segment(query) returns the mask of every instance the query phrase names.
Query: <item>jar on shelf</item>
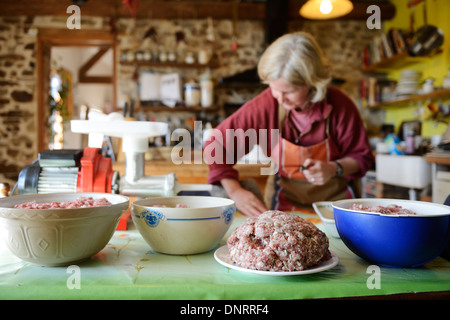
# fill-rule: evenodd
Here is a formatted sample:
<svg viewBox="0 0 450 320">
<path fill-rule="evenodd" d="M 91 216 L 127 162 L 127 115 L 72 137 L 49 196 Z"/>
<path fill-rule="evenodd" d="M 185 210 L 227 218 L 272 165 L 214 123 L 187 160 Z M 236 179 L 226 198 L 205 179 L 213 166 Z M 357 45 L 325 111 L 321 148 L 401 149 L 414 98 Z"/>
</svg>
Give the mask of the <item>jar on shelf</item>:
<svg viewBox="0 0 450 320">
<path fill-rule="evenodd" d="M 135 57 L 135 55 L 133 51 L 129 50 L 127 52 L 126 50 L 125 56 L 125 60 L 129 62 L 130 62 L 134 61 Z"/>
<path fill-rule="evenodd" d="M 434 91 L 434 80 L 433 78 L 429 78 L 424 81 L 422 89 L 424 94 L 426 94 L 430 93 Z"/>
<path fill-rule="evenodd" d="M 184 87 L 184 94 L 185 102 L 186 106 L 190 107 L 191 106 L 197 106 L 200 104 L 201 98 L 201 93 L 199 85 L 195 82 L 193 81 L 189 81 L 191 82 L 186 83 Z"/>
<path fill-rule="evenodd" d="M 166 51 L 162 50 L 161 50 L 159 54 L 159 61 L 162 62 L 166 62 L 167 60 L 167 55 Z"/>
<path fill-rule="evenodd" d="M 144 51 L 140 50 L 138 50 L 137 52 L 136 50 L 135 57 L 137 61 L 143 61 L 144 59 Z"/>
<path fill-rule="evenodd" d="M 120 61 L 125 62 L 123 61 L 127 61 L 127 51 L 122 51 L 121 55 L 120 56 Z"/>
<path fill-rule="evenodd" d="M 210 55 L 208 51 L 205 49 L 201 49 L 198 53 L 198 62 L 201 64 L 206 64 L 208 63 L 210 59 Z"/>
<path fill-rule="evenodd" d="M 171 62 L 175 62 L 177 58 L 177 56 L 175 52 L 173 51 L 169 51 L 168 55 L 167 56 L 168 61 Z"/>
<path fill-rule="evenodd" d="M 208 74 L 207 74 L 200 77 L 201 98 L 201 106 L 204 107 L 210 107 L 213 105 L 214 99 L 214 88 L 213 81 L 210 75 Z"/>
<path fill-rule="evenodd" d="M 192 52 L 188 52 L 186 55 L 184 62 L 188 64 L 192 64 L 195 63 L 195 59 L 193 54 Z"/>
<path fill-rule="evenodd" d="M 145 50 L 143 54 L 144 61 L 151 61 L 152 57 L 151 51 L 149 50 Z"/>
</svg>

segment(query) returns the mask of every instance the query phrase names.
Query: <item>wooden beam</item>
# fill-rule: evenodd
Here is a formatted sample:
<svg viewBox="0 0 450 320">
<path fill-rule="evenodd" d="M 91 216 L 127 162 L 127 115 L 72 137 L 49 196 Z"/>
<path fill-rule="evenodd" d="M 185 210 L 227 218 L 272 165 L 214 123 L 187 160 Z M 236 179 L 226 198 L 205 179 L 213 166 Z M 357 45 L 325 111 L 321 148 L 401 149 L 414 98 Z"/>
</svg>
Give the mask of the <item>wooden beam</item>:
<svg viewBox="0 0 450 320">
<path fill-rule="evenodd" d="M 78 74 L 79 82 L 82 83 L 112 83 L 112 77 L 110 76 L 91 76 L 87 75 L 88 72 L 90 68 L 94 66 L 101 58 L 111 47 L 112 46 L 103 46 L 105 47 L 100 47 L 98 52 L 91 57 L 85 64 L 80 67 Z"/>
<path fill-rule="evenodd" d="M 37 100 L 38 106 L 37 115 L 37 153 L 38 153 L 48 148 L 49 142 L 49 124 L 48 120 L 49 116 L 49 101 L 50 79 L 50 72 L 51 64 L 50 60 L 51 54 L 51 44 L 38 36 L 36 57 L 37 67 L 37 75 L 38 79 L 37 84 Z"/>
<path fill-rule="evenodd" d="M 73 30 L 66 29 L 38 28 L 38 34 L 41 39 L 51 42 L 52 46 L 100 46 L 107 45 L 112 46 L 115 42 L 115 36 L 108 31 L 102 30 L 95 30 L 71 29 Z"/>
<path fill-rule="evenodd" d="M 289 3 L 287 1 L 271 0 L 266 0 L 266 18 L 265 22 L 266 28 L 266 43 L 271 43 L 279 37 L 286 33 L 288 29 L 288 7 Z"/>
<path fill-rule="evenodd" d="M 78 30 L 50 29 L 40 28 L 38 34 L 37 48 L 36 52 L 37 74 L 37 82 L 38 88 L 37 92 L 38 108 L 38 152 L 45 150 L 48 146 L 48 118 L 49 114 L 48 101 L 48 96 L 50 80 L 50 68 L 51 48 L 54 46 L 88 46 L 109 45 L 113 50 L 113 61 L 116 61 L 116 40 L 113 34 L 106 31 L 94 30 Z M 116 63 L 114 63 L 112 71 L 113 75 L 112 84 L 113 88 L 113 92 L 117 92 L 115 79 L 116 69 Z M 116 106 L 116 94 L 113 95 L 113 106 Z"/>
<path fill-rule="evenodd" d="M 200 19 L 211 17 L 214 19 L 231 19 L 233 15 L 233 7 L 230 1 L 166 1 L 160 0 L 146 1 L 140 0 L 138 3 L 138 8 L 136 12 L 136 18 L 161 19 Z M 0 4 L 0 15 L 5 16 L 15 16 L 22 15 L 29 16 L 44 15 L 71 16 L 66 11 L 68 6 L 74 4 L 71 0 L 46 0 L 45 4 L 40 0 L 29 0 L 25 1 L 9 0 L 2 0 Z M 131 17 L 130 10 L 122 5 L 122 0 L 89 0 L 80 7 L 81 15 L 89 16 L 124 17 Z M 238 9 L 239 19 L 258 20 L 263 20 L 265 17 L 265 3 L 239 2 Z"/>
<path fill-rule="evenodd" d="M 215 1 L 207 0 L 203 1 L 183 0 L 178 1 L 158 0 L 139 0 L 136 18 L 143 19 L 203 19 L 209 17 L 216 19 L 233 19 L 233 4 L 235 0 L 223 1 Z M 68 16 L 72 15 L 66 12 L 68 6 L 75 4 L 70 0 L 30 0 L 0 0 L 0 16 L 33 16 L 42 15 Z M 129 10 L 123 6 L 122 0 L 88 0 L 81 7 L 81 16 L 122 17 L 131 17 Z M 369 16 L 366 12 L 368 6 L 374 4 L 380 7 L 383 20 L 391 20 L 395 15 L 395 6 L 389 2 L 371 2 L 354 0 L 354 9 L 351 13 L 339 19 L 344 20 L 348 19 L 365 20 Z M 239 20 L 266 20 L 266 2 L 244 2 L 240 1 L 238 5 L 238 14 Z M 299 9 L 307 0 L 286 0 L 288 9 L 287 18 L 291 20 L 304 19 L 299 16 Z"/>
</svg>

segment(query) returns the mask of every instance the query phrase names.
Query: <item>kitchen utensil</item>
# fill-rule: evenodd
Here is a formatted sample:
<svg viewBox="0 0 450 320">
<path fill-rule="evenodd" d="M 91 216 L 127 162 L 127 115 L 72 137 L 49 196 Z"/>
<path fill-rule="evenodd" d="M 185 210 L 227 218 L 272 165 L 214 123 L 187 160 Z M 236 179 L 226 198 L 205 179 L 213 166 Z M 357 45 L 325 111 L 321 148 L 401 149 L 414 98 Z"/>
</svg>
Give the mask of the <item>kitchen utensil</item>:
<svg viewBox="0 0 450 320">
<path fill-rule="evenodd" d="M 418 30 L 413 38 L 411 43 L 412 43 L 409 47 L 409 51 L 411 55 L 416 56 L 423 56 L 431 54 L 434 50 L 439 48 L 443 44 L 444 40 L 444 34 L 442 30 L 434 26 L 430 25 L 426 25 L 418 29 Z"/>
<path fill-rule="evenodd" d="M 299 171 L 302 172 L 308 170 L 309 167 L 307 166 L 302 166 L 304 165 L 300 166 L 300 167 Z"/>
<path fill-rule="evenodd" d="M 9 249 L 14 255 L 23 260 L 40 266 L 64 266 L 78 263 L 87 259 L 102 250 L 110 240 L 117 226 L 122 213 L 129 208 L 129 200 L 126 196 L 103 193 L 56 193 L 52 194 L 39 194 L 12 196 L 0 199 L 0 218 L 2 230 L 2 234 Z M 27 203 L 34 200 L 38 203 L 74 201 L 80 196 L 97 198 L 105 198 L 113 204 L 108 206 L 63 209 L 33 209 L 13 208 L 17 204 Z"/>
<path fill-rule="evenodd" d="M 127 118 L 124 119 L 128 121 L 132 120 L 136 120 L 133 118 L 134 112 L 134 101 L 133 98 L 130 102 L 129 111 L 129 117 Z"/>
<path fill-rule="evenodd" d="M 145 241 L 156 251 L 167 254 L 181 255 L 202 253 L 211 250 L 218 244 L 229 228 L 235 215 L 235 202 L 229 199 L 216 197 L 203 196 L 176 196 L 174 197 L 158 197 L 150 198 L 134 201 L 131 208 L 133 221 Z M 187 208 L 175 208 L 181 204 L 187 206 Z"/>
<path fill-rule="evenodd" d="M 416 267 L 424 265 L 439 256 L 446 246 L 450 238 L 450 206 L 426 202 L 395 199 L 347 199 L 338 201 L 332 203 L 337 230 L 342 240 L 351 251 L 369 262 L 380 266 L 395 267 Z M 355 202 L 364 206 L 386 206 L 394 204 L 418 213 L 415 215 L 389 215 L 350 209 Z"/>
<path fill-rule="evenodd" d="M 422 56 L 431 54 L 435 50 L 439 48 L 444 42 L 444 35 L 443 31 L 435 26 L 427 24 L 427 16 L 426 5 L 425 0 L 423 6 L 424 25 L 417 30 L 414 35 L 410 43 L 409 49 L 409 53 L 413 56 Z"/>
</svg>

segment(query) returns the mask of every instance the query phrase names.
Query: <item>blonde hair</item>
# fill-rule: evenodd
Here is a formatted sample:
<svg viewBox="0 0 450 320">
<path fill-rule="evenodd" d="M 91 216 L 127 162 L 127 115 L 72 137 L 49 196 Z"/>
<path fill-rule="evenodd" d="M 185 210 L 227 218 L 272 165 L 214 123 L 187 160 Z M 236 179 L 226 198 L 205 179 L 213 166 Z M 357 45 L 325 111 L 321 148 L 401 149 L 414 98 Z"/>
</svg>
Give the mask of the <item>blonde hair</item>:
<svg viewBox="0 0 450 320">
<path fill-rule="evenodd" d="M 258 74 L 261 80 L 265 83 L 272 80 L 282 78 L 292 84 L 300 86 L 305 85 L 310 87 L 310 98 L 311 102 L 317 102 L 323 100 L 326 94 L 327 86 L 331 79 L 331 69 L 315 39 L 310 34 L 303 32 L 296 32 L 288 34 L 282 36 L 273 42 L 264 52 L 258 64 Z"/>
</svg>

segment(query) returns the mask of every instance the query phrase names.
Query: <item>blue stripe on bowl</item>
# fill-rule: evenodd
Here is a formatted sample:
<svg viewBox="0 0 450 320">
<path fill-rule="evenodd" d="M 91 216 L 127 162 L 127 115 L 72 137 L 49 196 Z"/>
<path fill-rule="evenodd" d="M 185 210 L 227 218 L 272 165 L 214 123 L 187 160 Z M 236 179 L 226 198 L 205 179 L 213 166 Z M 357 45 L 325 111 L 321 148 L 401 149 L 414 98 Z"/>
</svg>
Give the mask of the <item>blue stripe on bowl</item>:
<svg viewBox="0 0 450 320">
<path fill-rule="evenodd" d="M 204 220 L 211 220 L 220 219 L 220 217 L 218 215 L 217 217 L 201 218 L 168 218 L 165 220 L 170 221 L 187 221 Z"/>
</svg>

